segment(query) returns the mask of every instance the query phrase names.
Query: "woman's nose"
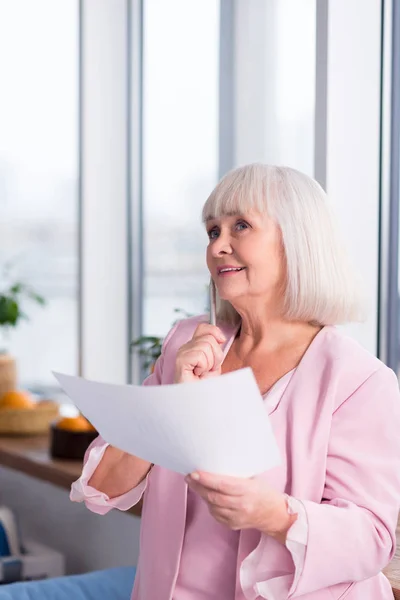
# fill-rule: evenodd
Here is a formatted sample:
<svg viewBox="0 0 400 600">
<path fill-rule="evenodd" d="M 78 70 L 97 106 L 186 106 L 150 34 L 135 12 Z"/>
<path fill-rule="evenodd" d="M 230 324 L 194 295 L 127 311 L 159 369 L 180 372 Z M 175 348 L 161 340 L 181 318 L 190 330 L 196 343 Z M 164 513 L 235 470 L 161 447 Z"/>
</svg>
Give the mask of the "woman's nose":
<svg viewBox="0 0 400 600">
<path fill-rule="evenodd" d="M 212 247 L 212 256 L 217 257 L 226 254 L 232 254 L 232 247 L 230 241 L 229 236 L 224 235 L 220 235 L 213 243 L 211 249 Z"/>
</svg>

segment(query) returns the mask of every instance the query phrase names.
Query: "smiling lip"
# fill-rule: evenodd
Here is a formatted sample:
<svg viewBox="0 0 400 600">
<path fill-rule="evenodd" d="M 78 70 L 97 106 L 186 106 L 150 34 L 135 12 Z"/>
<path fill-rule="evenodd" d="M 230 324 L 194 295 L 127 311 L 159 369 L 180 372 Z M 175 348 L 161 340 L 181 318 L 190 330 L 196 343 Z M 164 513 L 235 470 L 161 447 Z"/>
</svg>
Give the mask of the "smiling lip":
<svg viewBox="0 0 400 600">
<path fill-rule="evenodd" d="M 232 275 L 236 273 L 241 272 L 245 267 L 236 266 L 232 265 L 223 265 L 225 266 L 218 267 L 217 271 L 219 276 L 223 276 Z"/>
</svg>

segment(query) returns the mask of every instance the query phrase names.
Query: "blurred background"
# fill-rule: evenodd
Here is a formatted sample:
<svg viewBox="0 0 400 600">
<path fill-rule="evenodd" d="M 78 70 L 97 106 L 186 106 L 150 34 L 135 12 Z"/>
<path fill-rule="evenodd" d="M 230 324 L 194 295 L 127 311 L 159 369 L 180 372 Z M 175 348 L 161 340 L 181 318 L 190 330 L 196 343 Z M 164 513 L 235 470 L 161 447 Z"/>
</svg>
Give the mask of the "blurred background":
<svg viewBox="0 0 400 600">
<path fill-rule="evenodd" d="M 208 278 L 204 258 L 207 239 L 201 223 L 201 207 L 221 176 L 235 166 L 255 161 L 292 166 L 317 179 L 332 198 L 344 240 L 361 278 L 368 309 L 367 321 L 345 329 L 398 373 L 400 357 L 399 255 L 400 93 L 400 1 L 389 0 L 0 0 L 0 294 L 19 281 L 47 300 L 45 306 L 24 298 L 21 306 L 30 318 L 9 329 L 0 327 L 1 345 L 16 358 L 21 387 L 55 398 L 58 392 L 52 370 L 113 382 L 139 382 L 144 375 L 137 354 L 130 351 L 130 342 L 142 335 L 165 336 L 176 316 L 175 308 L 196 314 L 206 311 Z M 131 547 L 131 532 L 112 557 L 101 554 L 102 542 L 112 529 L 99 530 L 95 515 L 79 516 L 80 528 L 96 522 L 80 551 L 86 568 L 122 563 Z M 75 570 L 81 567 L 72 538 L 66 551 Z M 121 540 L 127 535 L 122 521 L 111 521 Z M 77 516 L 57 495 L 68 520 Z M 61 537 L 48 531 L 48 539 L 59 545 Z M 9 489 L 18 489 L 18 480 L 8 480 Z M 44 494 L 35 487 L 38 500 Z"/>
<path fill-rule="evenodd" d="M 200 314 L 207 308 L 207 273 L 204 262 L 205 236 L 200 219 L 201 206 L 220 177 L 230 168 L 247 162 L 258 161 L 293 166 L 316 178 L 333 198 L 345 240 L 364 282 L 369 311 L 368 321 L 350 332 L 397 370 L 398 360 L 398 301 L 399 107 L 398 2 L 303 0 L 81 0 L 0 0 L 0 253 L 1 285 L 17 279 L 33 286 L 48 301 L 45 308 L 33 304 L 27 310 L 30 318 L 9 333 L 7 344 L 17 358 L 22 384 L 38 391 L 54 387 L 53 369 L 116 381 L 136 381 L 141 378 L 136 356 L 129 351 L 129 342 L 141 334 L 164 336 L 175 317 L 174 308 Z"/>
</svg>

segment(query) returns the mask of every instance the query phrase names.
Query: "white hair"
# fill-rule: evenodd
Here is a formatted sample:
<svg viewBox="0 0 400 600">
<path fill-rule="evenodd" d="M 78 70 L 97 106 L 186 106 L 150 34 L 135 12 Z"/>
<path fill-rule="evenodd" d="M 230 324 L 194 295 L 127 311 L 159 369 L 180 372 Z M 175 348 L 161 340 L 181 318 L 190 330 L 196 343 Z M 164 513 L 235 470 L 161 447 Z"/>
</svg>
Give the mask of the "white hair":
<svg viewBox="0 0 400 600">
<path fill-rule="evenodd" d="M 316 181 L 295 169 L 261 164 L 251 164 L 234 169 L 225 175 L 217 185 L 205 203 L 202 216 L 204 223 L 210 219 L 233 214 L 243 215 L 252 210 L 268 214 L 280 228 L 286 262 L 287 281 L 283 299 L 283 316 L 289 320 L 297 320 L 322 325 L 333 325 L 360 320 L 362 315 L 357 277 L 349 264 L 341 242 L 338 238 L 335 223 L 325 192 Z M 218 319 L 234 324 L 240 322 L 240 316 L 229 302 L 218 298 Z"/>
</svg>

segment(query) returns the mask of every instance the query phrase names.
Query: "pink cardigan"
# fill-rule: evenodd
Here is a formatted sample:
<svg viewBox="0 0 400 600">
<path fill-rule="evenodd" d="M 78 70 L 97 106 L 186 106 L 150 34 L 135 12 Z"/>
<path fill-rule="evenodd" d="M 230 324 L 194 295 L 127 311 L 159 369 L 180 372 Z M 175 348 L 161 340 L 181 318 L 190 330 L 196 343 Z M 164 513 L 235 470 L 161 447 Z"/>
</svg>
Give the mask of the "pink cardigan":
<svg viewBox="0 0 400 600">
<path fill-rule="evenodd" d="M 395 532 L 400 503 L 400 394 L 395 374 L 355 342 L 332 327 L 324 327 L 315 338 L 297 368 L 281 399 L 269 416 L 283 457 L 283 463 L 263 475 L 273 487 L 301 501 L 307 519 L 308 531 L 305 558 L 296 566 L 287 547 L 255 530 L 240 531 L 235 600 L 269 599 L 277 591 L 282 599 L 300 597 L 304 600 L 389 600 L 393 598 L 389 582 L 380 572 L 392 558 L 395 547 Z M 137 502 L 145 491 L 142 521 L 140 557 L 132 600 L 170 600 L 178 572 L 185 525 L 187 487 L 182 476 L 155 466 L 145 481 L 123 496 L 110 500 L 106 498 L 99 507 L 97 490 L 85 486 L 87 507 L 103 515 L 115 506 L 124 511 Z M 154 373 L 145 384 L 167 384 L 173 381 L 176 351 L 190 339 L 202 316 L 179 322 L 167 337 Z M 99 440 L 92 445 L 91 455 L 104 453 L 104 444 Z M 229 346 L 235 333 L 234 329 L 223 327 Z M 282 581 L 291 580 L 285 596 L 281 596 Z"/>
</svg>

